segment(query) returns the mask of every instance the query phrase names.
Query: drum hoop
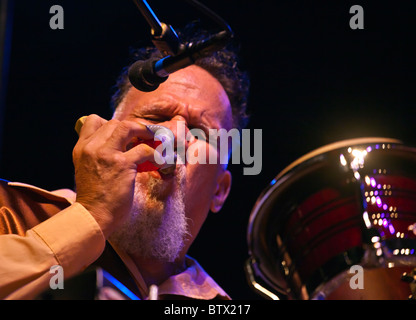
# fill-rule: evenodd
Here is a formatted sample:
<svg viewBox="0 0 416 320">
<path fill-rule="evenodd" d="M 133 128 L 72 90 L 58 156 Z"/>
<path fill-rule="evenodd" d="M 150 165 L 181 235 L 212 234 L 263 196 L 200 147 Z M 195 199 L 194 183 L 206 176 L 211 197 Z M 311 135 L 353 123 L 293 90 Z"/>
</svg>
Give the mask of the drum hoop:
<svg viewBox="0 0 416 320">
<path fill-rule="evenodd" d="M 274 179 L 279 179 L 288 172 L 300 164 L 316 156 L 320 155 L 324 153 L 338 149 L 362 144 L 383 143 L 389 143 L 402 144 L 404 143 L 400 140 L 392 138 L 378 137 L 369 137 L 365 138 L 361 138 L 349 139 L 331 143 L 314 150 L 304 155 L 293 162 L 281 171 Z"/>
</svg>

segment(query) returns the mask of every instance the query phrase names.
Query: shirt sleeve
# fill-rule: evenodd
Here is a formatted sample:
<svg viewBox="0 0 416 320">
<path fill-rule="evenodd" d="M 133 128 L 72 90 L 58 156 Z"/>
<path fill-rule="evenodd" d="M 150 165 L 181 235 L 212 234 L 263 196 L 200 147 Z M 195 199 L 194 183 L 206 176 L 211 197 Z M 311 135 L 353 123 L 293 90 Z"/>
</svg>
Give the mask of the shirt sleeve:
<svg viewBox="0 0 416 320">
<path fill-rule="evenodd" d="M 100 256 L 105 246 L 105 238 L 98 224 L 88 211 L 80 203 L 75 203 L 47 220 L 28 230 L 24 236 L 12 234 L 0 235 L 0 299 L 32 299 L 49 287 L 49 282 L 54 273 L 50 273 L 51 266 L 60 265 L 64 274 L 64 278 L 68 278 L 83 270 Z"/>
</svg>

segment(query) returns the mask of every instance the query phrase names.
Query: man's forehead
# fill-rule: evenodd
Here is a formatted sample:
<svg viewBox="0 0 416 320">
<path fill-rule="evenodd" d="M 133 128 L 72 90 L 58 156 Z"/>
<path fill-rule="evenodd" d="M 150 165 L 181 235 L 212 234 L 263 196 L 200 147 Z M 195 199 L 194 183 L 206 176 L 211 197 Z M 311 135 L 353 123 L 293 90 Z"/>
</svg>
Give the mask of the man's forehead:
<svg viewBox="0 0 416 320">
<path fill-rule="evenodd" d="M 193 65 L 180 70 L 170 75 L 167 81 L 161 84 L 159 88 L 163 90 L 166 86 L 174 87 L 195 98 L 207 100 L 218 100 L 217 102 L 225 105 L 229 104 L 228 97 L 220 82 L 206 70 L 198 66 Z"/>
<path fill-rule="evenodd" d="M 158 109 L 172 112 L 179 111 L 190 111 L 195 114 L 206 117 L 222 118 L 221 121 L 223 127 L 230 127 L 232 123 L 231 106 L 227 95 L 220 82 L 205 70 L 196 66 L 191 66 L 178 71 L 170 75 L 166 82 L 162 83 L 156 91 L 145 93 L 131 88 L 122 104 L 124 104 L 123 109 L 127 108 L 126 112 L 152 112 Z"/>
</svg>

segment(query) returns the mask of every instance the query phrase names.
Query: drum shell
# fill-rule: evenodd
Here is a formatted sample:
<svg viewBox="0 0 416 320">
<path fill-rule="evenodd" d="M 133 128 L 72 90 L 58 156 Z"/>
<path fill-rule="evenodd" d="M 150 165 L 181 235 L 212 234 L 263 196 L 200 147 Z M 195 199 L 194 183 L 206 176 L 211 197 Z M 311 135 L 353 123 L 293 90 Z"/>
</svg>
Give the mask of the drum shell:
<svg viewBox="0 0 416 320">
<path fill-rule="evenodd" d="M 416 220 L 416 150 L 399 143 L 383 143 L 381 138 L 379 143 L 374 142 L 346 143 L 341 147 L 334 148 L 308 158 L 277 177 L 262 194 L 254 207 L 249 221 L 248 238 L 250 253 L 256 273 L 270 288 L 292 299 L 329 298 L 331 294 L 351 277 L 347 272 L 352 265 L 362 265 L 367 270 L 381 268 L 415 266 L 415 233 L 408 229 Z M 353 149 L 366 152 L 365 161 L 358 167 L 353 169 L 350 164 L 354 162 Z M 397 272 L 383 270 L 380 274 Z M 403 294 L 410 294 L 410 289 Z M 403 284 L 398 280 L 400 288 Z M 398 237 L 397 233 L 404 235 Z M 377 181 L 375 187 L 373 181 Z"/>
</svg>

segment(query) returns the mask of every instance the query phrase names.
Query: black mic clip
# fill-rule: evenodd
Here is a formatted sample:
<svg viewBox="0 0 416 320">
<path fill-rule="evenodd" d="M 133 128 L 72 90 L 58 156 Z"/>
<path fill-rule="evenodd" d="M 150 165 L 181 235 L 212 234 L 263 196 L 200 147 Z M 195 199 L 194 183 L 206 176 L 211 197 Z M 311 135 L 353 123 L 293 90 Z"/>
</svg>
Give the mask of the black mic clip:
<svg viewBox="0 0 416 320">
<path fill-rule="evenodd" d="M 160 21 L 154 12 L 145 0 L 132 0 L 136 5 L 145 19 L 148 23 L 151 28 L 151 33 L 152 41 L 155 46 L 162 54 L 164 56 L 175 54 L 178 52 L 181 46 L 179 39 L 175 31 L 171 26 Z"/>
<path fill-rule="evenodd" d="M 182 46 L 176 33 L 172 26 L 161 22 L 162 29 L 161 33 L 156 33 L 155 29 L 151 29 L 152 42 L 155 46 L 162 54 L 163 56 L 172 55 L 177 55 Z"/>
<path fill-rule="evenodd" d="M 150 7 L 145 0 L 133 0 L 136 4 L 151 27 L 152 42 L 155 46 L 162 54 L 165 57 L 161 59 L 156 58 L 143 61 L 138 61 L 131 65 L 128 71 L 129 80 L 134 87 L 141 91 L 147 92 L 156 90 L 160 84 L 167 80 L 168 76 L 172 73 L 195 63 L 196 60 L 210 55 L 226 46 L 228 42 L 234 35 L 230 27 L 222 18 L 205 6 L 195 0 L 186 0 L 191 4 L 204 13 L 219 25 L 225 29 L 217 34 L 212 35 L 207 39 L 193 43 L 181 44 L 177 35 L 171 26 L 160 22 Z"/>
</svg>

